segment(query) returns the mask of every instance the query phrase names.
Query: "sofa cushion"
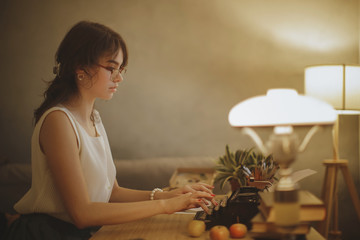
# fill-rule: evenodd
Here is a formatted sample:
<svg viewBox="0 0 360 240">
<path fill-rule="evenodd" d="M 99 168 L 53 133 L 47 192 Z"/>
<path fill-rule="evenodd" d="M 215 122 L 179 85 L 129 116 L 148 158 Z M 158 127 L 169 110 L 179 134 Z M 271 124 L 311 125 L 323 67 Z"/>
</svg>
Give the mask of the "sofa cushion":
<svg viewBox="0 0 360 240">
<path fill-rule="evenodd" d="M 209 168 L 214 167 L 215 163 L 213 158 L 209 157 L 163 157 L 161 158 L 129 159 L 115 159 L 114 161 L 117 173 L 117 179 L 120 186 L 128 188 L 143 190 L 151 190 L 157 187 L 163 188 L 164 187 L 169 186 L 169 181 L 172 175 L 178 167 Z M 31 186 L 31 164 L 24 164 L 8 163 L 0 165 L 0 212 L 15 213 L 13 206 L 26 192 Z M 214 190 L 215 194 L 218 191 Z"/>
<path fill-rule="evenodd" d="M 31 168 L 30 164 L 23 164 L 11 163 L 13 164 L 7 163 L 9 164 L 4 164 L 0 166 L 0 212 L 15 213 L 13 206 L 27 191 L 31 185 Z"/>
<path fill-rule="evenodd" d="M 169 186 L 169 180 L 176 169 L 180 167 L 209 168 L 214 167 L 215 163 L 213 158 L 209 157 L 163 157 L 161 158 L 152 158 L 124 160 L 116 160 L 115 163 L 117 171 L 117 178 L 119 185 L 123 187 L 144 190 L 151 190 L 157 187 L 163 188 L 164 187 Z"/>
</svg>

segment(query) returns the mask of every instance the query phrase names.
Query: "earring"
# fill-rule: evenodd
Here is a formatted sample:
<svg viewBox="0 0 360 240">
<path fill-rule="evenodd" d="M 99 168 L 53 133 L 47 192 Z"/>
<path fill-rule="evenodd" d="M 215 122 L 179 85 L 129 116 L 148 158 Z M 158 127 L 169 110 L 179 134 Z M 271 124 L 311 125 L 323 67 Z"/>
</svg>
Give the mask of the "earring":
<svg viewBox="0 0 360 240">
<path fill-rule="evenodd" d="M 78 74 L 77 77 L 79 81 L 82 81 L 84 79 L 84 75 L 82 74 Z"/>
</svg>

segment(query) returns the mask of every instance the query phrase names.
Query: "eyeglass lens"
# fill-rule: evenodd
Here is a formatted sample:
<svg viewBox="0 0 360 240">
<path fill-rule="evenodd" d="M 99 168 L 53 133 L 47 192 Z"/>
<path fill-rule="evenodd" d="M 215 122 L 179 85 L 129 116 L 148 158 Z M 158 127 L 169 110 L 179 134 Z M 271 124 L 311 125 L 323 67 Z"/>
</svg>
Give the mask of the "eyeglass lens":
<svg viewBox="0 0 360 240">
<path fill-rule="evenodd" d="M 122 68 L 120 69 L 115 69 L 112 71 L 111 78 L 114 79 L 118 76 L 119 73 L 123 78 L 126 72 L 126 69 Z"/>
</svg>

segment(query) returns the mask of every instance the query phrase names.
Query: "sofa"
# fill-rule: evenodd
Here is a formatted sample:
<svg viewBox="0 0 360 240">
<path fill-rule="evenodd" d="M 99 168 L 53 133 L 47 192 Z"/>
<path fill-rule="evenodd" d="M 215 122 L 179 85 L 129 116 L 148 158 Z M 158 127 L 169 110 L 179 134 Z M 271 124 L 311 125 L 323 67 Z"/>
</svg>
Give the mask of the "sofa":
<svg viewBox="0 0 360 240">
<path fill-rule="evenodd" d="M 158 158 L 132 159 L 115 159 L 114 161 L 117 171 L 117 179 L 120 186 L 130 188 L 142 190 L 151 190 L 157 187 L 163 188 L 169 186 L 169 180 L 177 168 L 185 167 L 198 168 L 212 168 L 215 164 L 215 158 L 209 157 L 160 157 Z M 9 163 L 4 163 L 0 165 L 0 212 L 14 213 L 13 206 L 24 194 L 31 186 L 31 164 Z M 221 191 L 217 185 L 214 191 L 216 193 L 222 193 L 227 190 Z"/>
</svg>

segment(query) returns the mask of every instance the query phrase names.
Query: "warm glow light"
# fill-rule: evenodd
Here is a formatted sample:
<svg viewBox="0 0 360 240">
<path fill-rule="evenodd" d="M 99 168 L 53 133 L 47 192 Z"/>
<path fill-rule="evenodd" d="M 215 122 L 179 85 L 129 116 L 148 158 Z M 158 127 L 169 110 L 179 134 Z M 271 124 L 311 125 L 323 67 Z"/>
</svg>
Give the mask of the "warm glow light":
<svg viewBox="0 0 360 240">
<path fill-rule="evenodd" d="M 305 68 L 305 94 L 325 101 L 331 104 L 335 108 L 342 111 L 342 113 L 346 113 L 346 109 L 352 112 L 360 111 L 360 66 L 354 65 L 319 65 L 317 66 L 312 66 Z"/>
<path fill-rule="evenodd" d="M 307 96 L 298 95 L 297 91 L 292 89 L 269 89 L 266 95 L 254 97 L 241 102 L 232 108 L 229 114 L 229 121 L 231 126 L 238 127 L 267 126 L 305 125 L 332 125 L 335 121 L 337 117 L 336 112 L 331 105 L 323 101 Z"/>
<path fill-rule="evenodd" d="M 345 6 L 339 1 L 333 1 L 325 6 L 321 1 L 279 1 L 275 3 L 272 1 L 242 1 L 213 1 L 217 4 L 216 9 L 221 18 L 222 23 L 237 29 L 246 29 L 253 34 L 260 37 L 269 44 L 273 44 L 279 46 L 282 50 L 291 48 L 305 54 L 308 52 L 313 53 L 337 51 L 351 47 L 355 43 L 353 37 L 354 25 L 349 24 L 349 16 L 345 17 L 339 14 L 334 16 L 334 11 L 341 11 Z M 329 27 L 329 19 L 331 19 L 331 27 Z M 350 5 L 346 6 L 350 9 Z"/>
</svg>

